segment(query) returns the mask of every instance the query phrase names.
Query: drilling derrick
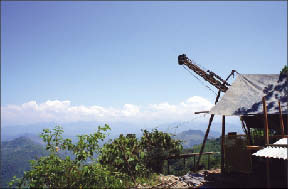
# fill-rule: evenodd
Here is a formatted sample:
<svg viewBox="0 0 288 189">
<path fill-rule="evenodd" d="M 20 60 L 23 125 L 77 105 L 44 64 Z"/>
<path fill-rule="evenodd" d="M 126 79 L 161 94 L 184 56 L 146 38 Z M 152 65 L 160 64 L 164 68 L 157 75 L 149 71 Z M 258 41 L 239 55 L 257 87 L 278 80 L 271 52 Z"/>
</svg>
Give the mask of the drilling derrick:
<svg viewBox="0 0 288 189">
<path fill-rule="evenodd" d="M 185 69 L 184 64 L 186 66 L 200 76 L 205 80 L 218 89 L 218 93 L 215 101 L 215 105 L 217 103 L 220 96 L 220 93 L 223 92 L 225 93 L 230 85 L 227 81 L 232 75 L 234 78 L 234 72 L 239 73 L 235 70 L 232 70 L 229 76 L 224 80 L 219 76 L 213 72 L 209 70 L 205 71 L 199 67 L 196 63 L 191 60 L 184 54 L 178 56 L 178 64 L 183 66 Z M 197 170 L 199 165 L 202 153 L 203 153 L 206 142 L 214 116 L 214 114 L 211 114 L 206 132 L 203 140 L 195 170 Z M 225 128 L 223 131 L 223 124 L 222 126 L 221 149 L 221 172 L 224 168 L 224 144 Z M 225 116 L 223 116 L 224 121 L 225 120 Z"/>
<path fill-rule="evenodd" d="M 208 70 L 206 71 L 203 70 L 198 66 L 184 54 L 178 56 L 178 64 L 180 65 L 184 65 L 186 66 L 207 81 L 214 86 L 219 90 L 222 92 L 226 92 L 228 90 L 228 86 L 230 86 L 230 84 L 229 84 L 219 76 L 213 72 Z"/>
</svg>

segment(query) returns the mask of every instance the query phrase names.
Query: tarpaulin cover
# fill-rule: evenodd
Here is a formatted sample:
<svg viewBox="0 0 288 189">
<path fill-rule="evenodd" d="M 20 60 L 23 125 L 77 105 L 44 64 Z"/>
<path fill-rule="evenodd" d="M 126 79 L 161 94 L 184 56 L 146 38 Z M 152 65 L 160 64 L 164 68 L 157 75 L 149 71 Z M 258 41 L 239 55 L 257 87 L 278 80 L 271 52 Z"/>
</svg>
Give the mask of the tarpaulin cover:
<svg viewBox="0 0 288 189">
<path fill-rule="evenodd" d="M 281 104 L 281 109 L 283 114 L 288 114 L 288 87 L 287 76 L 283 74 L 282 75 L 276 74 L 239 74 L 237 78 L 222 97 L 220 101 L 210 110 L 209 114 L 222 115 L 230 115 L 232 116 L 263 114 L 263 108 L 262 97 L 265 96 L 267 109 L 268 114 L 279 114 L 278 100 Z"/>
</svg>

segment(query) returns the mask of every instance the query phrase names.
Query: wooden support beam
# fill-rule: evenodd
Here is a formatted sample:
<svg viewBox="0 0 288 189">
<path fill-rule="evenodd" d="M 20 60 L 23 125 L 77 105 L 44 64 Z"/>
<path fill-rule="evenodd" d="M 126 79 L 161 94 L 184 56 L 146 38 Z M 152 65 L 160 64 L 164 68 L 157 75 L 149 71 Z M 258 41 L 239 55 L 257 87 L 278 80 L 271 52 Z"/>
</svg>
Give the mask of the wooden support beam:
<svg viewBox="0 0 288 189">
<path fill-rule="evenodd" d="M 210 154 L 208 154 L 208 170 L 210 170 Z"/>
<path fill-rule="evenodd" d="M 246 146 L 246 149 L 249 150 L 259 150 L 264 148 L 264 146 Z"/>
<path fill-rule="evenodd" d="M 167 168 L 168 176 L 170 172 L 169 167 L 169 158 L 167 161 Z"/>
<path fill-rule="evenodd" d="M 262 98 L 263 105 L 264 117 L 265 121 L 264 130 L 265 144 L 269 144 L 269 131 L 268 122 L 267 109 L 266 104 L 265 97 Z"/>
<path fill-rule="evenodd" d="M 184 168 L 185 170 L 186 161 L 185 163 L 185 158 L 183 158 Z"/>
<path fill-rule="evenodd" d="M 198 170 L 198 168 L 201 158 L 206 142 L 206 140 L 207 140 L 210 129 L 214 116 L 214 114 L 211 114 L 208 125 L 204 138 L 202 144 L 200 151 L 200 152 L 197 162 L 195 169 Z"/>
<path fill-rule="evenodd" d="M 250 145 L 254 145 L 251 143 L 253 143 L 251 135 L 250 127 L 247 127 L 248 132 L 248 136 Z"/>
<path fill-rule="evenodd" d="M 280 122 L 281 134 L 283 138 L 284 136 L 284 125 L 282 113 L 280 101 L 278 101 L 279 109 Z"/>
<path fill-rule="evenodd" d="M 200 155 L 200 153 L 185 153 L 187 154 L 173 155 L 170 156 L 166 159 L 175 159 L 188 158 L 194 156 Z M 202 155 L 207 155 L 210 154 L 208 155 L 217 154 L 220 152 L 203 152 Z"/>
<path fill-rule="evenodd" d="M 194 171 L 197 170 L 201 159 L 201 156 L 203 152 L 210 129 L 214 116 L 214 114 L 211 114 L 208 125 L 204 138 L 200 151 L 200 153 L 199 157 L 197 161 L 196 168 L 194 164 Z M 236 72 L 236 70 L 232 70 L 228 77 L 226 79 L 222 84 L 222 87 L 225 87 L 225 85 L 230 77 L 233 75 L 234 77 L 234 72 Z M 221 92 L 222 90 L 218 88 L 218 93 L 215 100 L 215 105 L 216 105 L 220 97 Z M 179 61 L 179 56 L 178 59 Z M 225 90 L 224 92 L 226 92 Z"/>
<path fill-rule="evenodd" d="M 196 170 L 196 156 L 194 156 L 194 160 L 193 167 L 195 173 Z"/>
<path fill-rule="evenodd" d="M 244 121 L 242 117 L 243 116 L 240 116 L 240 120 L 242 124 L 242 127 L 246 135 L 247 135 L 249 144 L 252 145 L 252 139 L 250 133 L 250 128 L 248 127 L 247 126 Z"/>
<path fill-rule="evenodd" d="M 269 143 L 269 129 L 268 122 L 267 109 L 266 104 L 265 97 L 262 98 L 263 106 L 264 116 L 265 122 L 264 129 L 265 145 L 268 145 Z M 267 158 L 266 161 L 266 187 L 269 188 L 270 188 L 270 173 L 269 158 Z"/>
<path fill-rule="evenodd" d="M 209 111 L 200 111 L 198 112 L 194 112 L 194 114 L 209 113 Z"/>
<path fill-rule="evenodd" d="M 224 153 L 225 137 L 225 116 L 222 116 L 222 129 L 221 144 L 221 173 L 222 175 L 225 171 L 225 163 L 224 165 L 225 158 Z"/>
</svg>

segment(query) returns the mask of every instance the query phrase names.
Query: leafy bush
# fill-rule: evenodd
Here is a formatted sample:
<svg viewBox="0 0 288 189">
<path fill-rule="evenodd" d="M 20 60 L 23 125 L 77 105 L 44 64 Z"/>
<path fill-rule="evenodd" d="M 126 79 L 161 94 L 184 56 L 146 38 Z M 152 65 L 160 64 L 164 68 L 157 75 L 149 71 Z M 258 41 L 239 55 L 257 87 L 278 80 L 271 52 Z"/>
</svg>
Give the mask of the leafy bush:
<svg viewBox="0 0 288 189">
<path fill-rule="evenodd" d="M 150 132 L 146 130 L 143 131 L 143 135 L 141 139 L 140 144 L 141 147 L 144 151 L 146 155 L 144 158 L 145 158 L 144 162 L 147 168 L 151 169 L 152 170 L 157 173 L 162 173 L 165 159 L 172 155 L 179 155 L 183 148 L 180 140 L 175 140 L 167 133 L 162 132 L 155 129 Z"/>
<path fill-rule="evenodd" d="M 99 163 L 89 164 L 85 164 L 85 161 L 89 158 L 93 160 L 93 154 L 99 152 L 99 148 L 98 141 L 100 140 L 104 141 L 105 135 L 102 131 L 106 131 L 111 128 L 106 124 L 104 128 L 99 126 L 96 133 L 88 135 L 84 135 L 78 136 L 78 142 L 74 145 L 70 139 L 63 139 L 62 135 L 63 131 L 61 127 L 57 126 L 51 131 L 48 129 L 43 130 L 41 136 L 46 143 L 46 149 L 50 151 L 50 155 L 48 156 L 42 157 L 38 160 L 31 161 L 31 170 L 24 173 L 23 178 L 14 178 L 9 184 L 10 187 L 16 186 L 21 187 L 41 188 L 45 187 L 54 188 L 70 188 L 97 187 L 95 188 L 104 187 L 123 187 L 122 181 L 113 173 L 103 167 Z M 72 161 L 68 155 L 65 159 L 61 159 L 58 154 L 59 150 L 67 150 L 72 151 L 76 158 Z"/>
<path fill-rule="evenodd" d="M 111 143 L 106 143 L 101 150 L 101 154 L 99 158 L 99 162 L 104 165 L 112 171 L 120 172 L 123 179 L 127 180 L 127 178 L 131 178 L 136 185 L 136 179 L 139 177 L 149 177 L 149 172 L 144 165 L 143 159 L 145 155 L 140 145 L 140 144 L 135 135 L 127 135 L 126 137 L 120 134 L 119 138 L 114 139 Z"/>
<path fill-rule="evenodd" d="M 104 165 L 108 167 L 112 170 L 123 173 L 130 177 L 135 183 L 136 178 L 143 177 L 149 177 L 150 173 L 154 172 L 159 173 L 163 172 L 163 167 L 165 159 L 171 155 L 175 155 L 180 154 L 182 148 L 181 141 L 173 139 L 171 137 L 168 133 L 164 133 L 155 129 L 151 132 L 146 130 L 142 131 L 143 135 L 139 141 L 135 135 L 127 135 L 126 137 L 122 135 L 110 143 L 104 145 L 102 149 L 100 159 L 99 157 L 99 162 Z"/>
<path fill-rule="evenodd" d="M 135 135 L 128 135 L 125 137 L 122 135 L 100 148 L 98 142 L 103 141 L 106 135 L 104 134 L 110 127 L 106 124 L 103 128 L 99 126 L 97 132 L 89 135 L 79 135 L 77 143 L 72 143 L 71 139 L 65 139 L 62 137 L 63 131 L 60 126 L 56 126 L 52 131 L 48 129 L 44 129 L 41 137 L 46 144 L 46 149 L 50 152 L 50 156 L 45 156 L 31 162 L 31 170 L 24 172 L 23 178 L 14 178 L 9 184 L 10 187 L 18 186 L 20 188 L 24 187 L 39 188 L 85 188 L 89 187 L 102 188 L 112 188 L 135 187 L 137 183 L 142 182 L 147 183 L 155 182 L 155 172 L 159 173 L 163 170 L 164 159 L 173 154 L 179 154 L 182 149 L 181 141 L 172 139 L 169 134 L 161 132 L 156 129 L 151 132 L 144 130 L 141 140 L 138 140 Z M 65 151 L 67 150 L 73 154 L 73 159 L 68 156 L 65 158 L 61 158 L 59 151 Z M 95 154 L 99 157 L 98 162 L 93 157 Z M 94 162 L 88 164 L 87 160 Z"/>
</svg>

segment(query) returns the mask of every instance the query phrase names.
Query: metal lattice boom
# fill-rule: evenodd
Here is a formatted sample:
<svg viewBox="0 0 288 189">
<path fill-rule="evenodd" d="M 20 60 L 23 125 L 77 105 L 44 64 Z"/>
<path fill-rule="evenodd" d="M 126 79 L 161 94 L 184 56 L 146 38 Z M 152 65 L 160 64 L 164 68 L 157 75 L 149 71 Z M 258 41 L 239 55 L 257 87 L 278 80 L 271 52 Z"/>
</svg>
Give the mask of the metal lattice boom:
<svg viewBox="0 0 288 189">
<path fill-rule="evenodd" d="M 184 65 L 186 66 L 207 81 L 218 89 L 222 92 L 226 92 L 228 90 L 228 86 L 230 86 L 230 84 L 229 84 L 219 76 L 213 72 L 209 70 L 205 71 L 203 70 L 192 61 L 184 54 L 178 56 L 178 64 L 180 65 Z"/>
</svg>

